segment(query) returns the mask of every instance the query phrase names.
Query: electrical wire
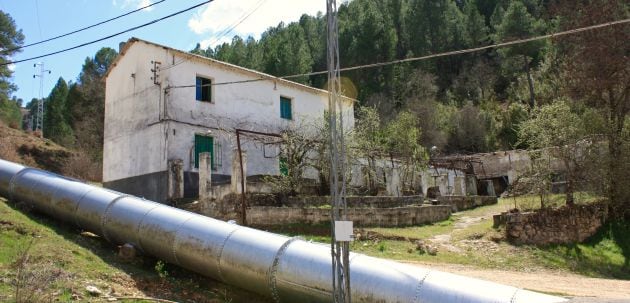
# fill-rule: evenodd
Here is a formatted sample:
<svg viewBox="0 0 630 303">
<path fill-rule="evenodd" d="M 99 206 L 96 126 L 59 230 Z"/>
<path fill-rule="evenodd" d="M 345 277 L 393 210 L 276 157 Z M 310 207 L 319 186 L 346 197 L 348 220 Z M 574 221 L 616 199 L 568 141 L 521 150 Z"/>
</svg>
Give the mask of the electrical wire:
<svg viewBox="0 0 630 303">
<path fill-rule="evenodd" d="M 68 36 L 73 34 L 78 33 L 97 26 L 110 22 L 129 15 L 161 3 L 167 0 L 161 0 L 156 2 L 126 13 L 91 25 L 82 28 L 60 35 L 43 40 L 36 42 L 20 46 L 13 48 L 0 51 L 0 52 L 5 53 L 9 53 L 18 50 L 37 45 L 51 41 Z M 40 39 L 42 39 L 41 30 L 40 26 Z M 39 25 L 39 13 L 38 16 L 38 27 Z"/>
<path fill-rule="evenodd" d="M 250 11 L 245 13 L 233 24 L 221 31 L 209 45 L 211 45 L 219 41 L 225 36 L 230 33 L 247 19 L 255 12 L 259 9 L 266 0 L 262 0 Z M 185 58 L 180 61 L 169 66 L 159 70 L 166 70 L 170 69 L 189 60 Z"/>
<path fill-rule="evenodd" d="M 82 47 L 115 37 L 125 33 L 145 27 L 175 16 L 199 7 L 214 1 L 215 0 L 208 0 L 198 4 L 176 12 L 168 15 L 134 27 L 127 29 L 123 31 L 100 38 L 89 42 L 84 43 L 64 49 L 49 53 L 29 58 L 6 62 L 0 64 L 0 66 L 5 66 L 11 64 L 19 63 L 29 61 L 62 53 Z"/>
<path fill-rule="evenodd" d="M 242 16 L 240 20 L 239 20 L 234 24 L 227 28 L 218 35 L 210 44 L 211 45 L 219 41 L 223 38 L 229 34 L 237 27 L 241 24 L 247 19 L 263 5 L 266 0 L 260 0 L 257 4 L 255 8 L 253 8 L 250 12 L 245 15 Z"/>
<path fill-rule="evenodd" d="M 386 66 L 397 64 L 425 60 L 435 58 L 476 52 L 484 50 L 521 44 L 541 40 L 579 33 L 592 30 L 600 29 L 606 27 L 630 23 L 630 18 L 580 28 L 539 36 L 529 38 L 510 41 L 474 48 L 465 49 L 446 52 L 417 57 L 403 59 L 385 62 L 341 68 L 340 71 L 344 72 L 362 69 Z M 279 79 L 289 79 L 310 76 L 323 75 L 329 72 L 327 71 L 314 72 L 276 77 L 269 75 L 265 75 L 255 79 L 213 83 L 201 86 L 212 86 L 236 84 L 270 80 L 271 81 Z M 197 87 L 197 85 L 183 85 L 179 86 L 171 86 L 168 88 L 182 88 Z"/>
</svg>

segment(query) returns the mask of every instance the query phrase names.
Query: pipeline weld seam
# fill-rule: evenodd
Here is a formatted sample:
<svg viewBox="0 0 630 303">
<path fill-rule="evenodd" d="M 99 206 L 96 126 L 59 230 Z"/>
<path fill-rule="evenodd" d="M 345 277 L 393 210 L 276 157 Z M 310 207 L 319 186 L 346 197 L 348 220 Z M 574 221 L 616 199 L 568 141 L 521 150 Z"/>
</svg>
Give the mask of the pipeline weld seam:
<svg viewBox="0 0 630 303">
<path fill-rule="evenodd" d="M 115 198 L 109 202 L 101 217 L 100 224 L 101 229 L 101 233 L 106 240 L 111 243 L 113 243 L 110 238 L 106 231 L 105 226 L 107 224 L 108 220 L 108 216 L 110 212 L 113 205 L 117 202 L 122 199 L 131 196 L 127 195 L 124 194 Z"/>
<path fill-rule="evenodd" d="M 52 193 L 50 203 L 49 203 L 51 207 L 51 212 L 53 215 L 61 217 L 63 221 L 63 216 L 59 215 L 55 206 L 59 200 L 57 194 L 61 189 L 63 187 L 58 185 Z"/>
<path fill-rule="evenodd" d="M 74 221 L 75 225 L 81 228 L 83 228 L 84 227 L 80 226 L 77 213 L 80 207 L 81 203 L 86 196 L 93 191 L 97 190 L 95 189 L 97 188 L 89 188 L 86 192 L 82 194 L 80 198 L 78 200 L 75 209 L 73 213 Z"/>
<path fill-rule="evenodd" d="M 269 287 L 273 298 L 275 302 L 280 303 L 280 298 L 277 289 L 276 275 L 277 271 L 277 267 L 279 263 L 280 258 L 286 250 L 290 244 L 296 240 L 301 239 L 298 237 L 292 237 L 283 243 L 279 249 L 276 253 L 273 260 L 272 264 L 268 270 L 267 274 Z"/>
<path fill-rule="evenodd" d="M 519 289 L 517 288 L 513 294 L 510 300 L 510 303 L 514 303 L 516 302 L 516 298 L 517 294 L 521 289 Z"/>
<path fill-rule="evenodd" d="M 146 253 L 146 252 L 142 245 L 140 235 L 140 229 L 142 225 L 144 222 L 144 220 L 148 215 L 150 213 L 154 210 L 162 206 L 156 203 L 156 205 L 152 208 L 145 212 L 138 222 L 137 226 L 136 227 L 135 238 L 136 244 L 141 251 Z"/>
<path fill-rule="evenodd" d="M 20 177 L 24 174 L 29 171 L 40 171 L 40 170 L 32 168 L 26 167 L 14 174 L 13 176 L 9 182 L 9 196 L 11 200 L 11 201 L 18 202 L 16 201 L 15 200 L 14 192 L 15 183 L 19 177 Z"/>
<path fill-rule="evenodd" d="M 224 240 L 219 250 L 217 261 L 217 266 L 218 276 L 220 277 L 221 281 L 225 282 L 225 279 L 222 272 L 221 265 L 221 261 L 224 248 L 227 242 L 230 238 L 236 231 L 240 229 L 240 227 L 236 227 L 235 229 L 230 232 Z"/>
<path fill-rule="evenodd" d="M 184 225 L 186 223 L 192 219 L 196 217 L 196 216 L 191 214 L 191 216 L 185 220 L 180 223 L 176 229 L 175 229 L 173 242 L 172 247 L 172 252 L 173 258 L 176 264 L 180 266 L 181 266 L 180 262 L 177 256 L 177 248 L 179 244 L 178 238 L 179 240 L 179 234 L 180 230 Z"/>
<path fill-rule="evenodd" d="M 415 294 L 413 302 L 419 302 L 418 300 L 420 296 L 421 289 L 425 281 L 428 277 L 432 270 L 428 270 L 426 274 L 424 276 L 419 282 L 416 288 L 416 294 Z"/>
</svg>

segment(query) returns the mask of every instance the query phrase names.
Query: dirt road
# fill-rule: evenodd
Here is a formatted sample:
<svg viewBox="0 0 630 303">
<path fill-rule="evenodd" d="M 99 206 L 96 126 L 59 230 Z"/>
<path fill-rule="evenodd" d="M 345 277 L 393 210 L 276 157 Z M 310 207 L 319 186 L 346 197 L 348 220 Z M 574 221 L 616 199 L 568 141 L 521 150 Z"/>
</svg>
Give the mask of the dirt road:
<svg viewBox="0 0 630 303">
<path fill-rule="evenodd" d="M 482 279 L 526 289 L 565 296 L 572 297 L 586 297 L 616 300 L 613 302 L 630 302 L 630 281 L 586 277 L 570 273 L 538 270 L 533 272 L 522 272 L 474 268 L 469 266 L 449 264 L 421 263 L 408 263 L 410 264 L 433 269 L 476 278 Z"/>
</svg>

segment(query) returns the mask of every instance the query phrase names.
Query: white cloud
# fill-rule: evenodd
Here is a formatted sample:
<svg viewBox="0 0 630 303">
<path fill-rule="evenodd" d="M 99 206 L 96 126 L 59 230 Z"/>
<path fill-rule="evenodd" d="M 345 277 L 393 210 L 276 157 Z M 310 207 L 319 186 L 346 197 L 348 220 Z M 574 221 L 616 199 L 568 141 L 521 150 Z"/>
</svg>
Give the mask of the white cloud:
<svg viewBox="0 0 630 303">
<path fill-rule="evenodd" d="M 7 67 L 10 71 L 14 72 L 17 68 L 17 65 L 13 64 L 9 64 Z"/>
<path fill-rule="evenodd" d="M 113 5 L 122 8 L 122 9 L 130 7 L 139 8 L 147 6 L 153 4 L 152 0 L 124 0 L 120 1 L 116 0 L 113 0 Z M 143 10 L 148 11 L 154 10 L 153 9 L 153 7 L 149 7 Z"/>
<path fill-rule="evenodd" d="M 201 42 L 201 46 L 205 48 L 210 44 L 217 45 L 216 35 L 235 24 L 254 9 L 262 2 L 261 6 L 252 14 L 240 24 L 226 37 L 221 38 L 218 43 L 229 41 L 235 35 L 247 36 L 251 35 L 258 38 L 260 34 L 270 27 L 278 25 L 281 21 L 287 24 L 294 21 L 298 21 L 302 14 L 316 15 L 318 11 L 325 12 L 326 8 L 326 1 L 322 0 L 293 0 L 289 1 L 283 0 L 216 0 L 203 8 L 196 12 L 188 22 L 188 26 L 194 33 L 208 37 Z"/>
</svg>

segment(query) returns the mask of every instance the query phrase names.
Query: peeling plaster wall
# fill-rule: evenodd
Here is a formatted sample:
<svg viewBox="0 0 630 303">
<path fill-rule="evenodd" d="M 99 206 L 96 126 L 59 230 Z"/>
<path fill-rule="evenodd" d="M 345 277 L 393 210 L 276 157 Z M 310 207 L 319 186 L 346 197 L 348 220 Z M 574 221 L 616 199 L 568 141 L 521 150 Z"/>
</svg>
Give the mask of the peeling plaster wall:
<svg viewBox="0 0 630 303">
<path fill-rule="evenodd" d="M 212 92 L 212 102 L 200 102 L 195 100 L 195 87 L 177 88 L 171 87 L 194 85 L 197 76 L 209 78 L 215 83 L 253 80 L 268 76 L 226 64 L 188 55 L 169 48 L 142 41 L 136 41 L 129 44 L 109 72 L 106 82 L 104 158 L 103 163 L 103 182 L 109 182 L 166 171 L 168 159 L 183 159 L 185 172 L 195 173 L 193 148 L 195 134 L 211 135 L 222 148 L 214 154 L 220 154 L 221 161 L 212 174 L 231 175 L 231 160 L 236 148 L 236 137 L 234 133 L 218 130 L 238 128 L 273 133 L 290 126 L 300 127 L 324 118 L 324 112 L 328 106 L 328 92 L 280 80 L 269 80 L 227 85 L 214 85 Z M 278 146 L 265 146 L 251 140 L 246 136 L 241 136 L 243 150 L 247 151 L 247 175 L 279 174 Z M 280 96 L 292 99 L 292 121 L 280 118 Z M 351 129 L 354 125 L 353 100 L 344 99 L 343 104 L 346 127 Z M 154 84 L 153 61 L 161 62 L 157 79 L 159 84 Z M 316 177 L 316 173 L 308 172 L 309 177 Z"/>
</svg>

